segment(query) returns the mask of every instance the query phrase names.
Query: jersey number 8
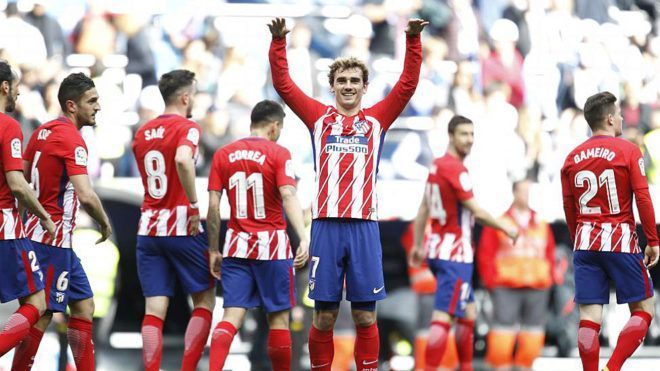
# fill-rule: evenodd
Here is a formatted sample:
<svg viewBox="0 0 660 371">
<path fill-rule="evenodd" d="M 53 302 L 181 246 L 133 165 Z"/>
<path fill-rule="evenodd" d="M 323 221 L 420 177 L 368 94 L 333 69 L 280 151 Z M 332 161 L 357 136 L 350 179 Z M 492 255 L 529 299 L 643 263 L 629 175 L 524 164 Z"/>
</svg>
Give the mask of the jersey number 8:
<svg viewBox="0 0 660 371">
<path fill-rule="evenodd" d="M 147 175 L 147 190 L 150 196 L 155 199 L 161 199 L 167 194 L 167 177 L 165 173 L 165 160 L 163 154 L 156 150 L 152 150 L 147 152 L 144 158 L 145 171 Z"/>
</svg>

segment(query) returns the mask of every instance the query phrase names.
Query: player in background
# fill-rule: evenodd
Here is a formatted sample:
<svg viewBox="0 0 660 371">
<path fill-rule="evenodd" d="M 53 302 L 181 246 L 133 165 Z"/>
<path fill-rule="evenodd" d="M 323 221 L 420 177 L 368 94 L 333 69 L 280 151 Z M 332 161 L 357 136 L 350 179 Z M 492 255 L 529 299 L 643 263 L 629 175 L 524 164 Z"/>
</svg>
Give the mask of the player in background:
<svg viewBox="0 0 660 371">
<path fill-rule="evenodd" d="M 24 166 L 25 174 L 47 212 L 51 214 L 57 228 L 53 236 L 43 229 L 35 215 L 29 214 L 26 223 L 26 233 L 31 240 L 42 268 L 46 293 L 47 311 L 31 330 L 30 335 L 16 350 L 12 370 L 29 370 L 44 333 L 51 321 L 53 312 L 66 312 L 67 304 L 70 311 L 67 335 L 77 369 L 82 371 L 95 370 L 94 347 L 92 339 L 92 325 L 94 309 L 93 292 L 79 259 L 72 249 L 72 236 L 80 204 L 100 227 L 101 237 L 96 243 L 104 242 L 112 233 L 110 222 L 94 190 L 87 174 L 88 150 L 79 130 L 85 126 L 94 126 L 96 122 L 95 116 L 100 109 L 99 98 L 93 81 L 82 73 L 75 73 L 66 77 L 59 86 L 58 99 L 63 113 L 61 117 L 41 125 L 32 135 L 26 148 Z"/>
<path fill-rule="evenodd" d="M 18 94 L 19 77 L 6 61 L 0 60 L 0 265 L 0 302 L 5 303 L 18 298 L 20 305 L 19 309 L 7 319 L 0 332 L 0 357 L 17 345 L 29 333 L 31 328 L 45 311 L 46 305 L 41 277 L 42 273 L 33 247 L 25 235 L 20 214 L 15 200 L 39 217 L 39 222 L 42 228 L 53 234 L 55 227 L 49 215 L 37 200 L 23 174 L 23 162 L 22 145 L 23 137 L 19 123 L 7 114 L 15 109 Z"/>
<path fill-rule="evenodd" d="M 289 370 L 291 366 L 291 337 L 289 327 L 290 308 L 295 305 L 295 285 L 293 268 L 302 268 L 308 260 L 308 240 L 305 233 L 302 210 L 296 196 L 296 189 L 289 151 L 283 147 L 276 144 L 283 126 L 284 111 L 278 103 L 267 100 L 258 103 L 251 112 L 251 136 L 234 142 L 217 151 L 214 156 L 209 177 L 209 208 L 207 219 L 211 273 L 222 282 L 225 314 L 214 330 L 210 356 L 210 370 L 218 371 L 222 370 L 234 336 L 243 322 L 247 309 L 260 306 L 268 313 L 269 332 L 268 337 L 268 354 L 274 370 Z M 227 192 L 231 212 L 223 250 L 219 252 L 220 202 L 223 190 Z M 282 210 L 301 240 L 294 261 L 285 225 Z"/>
<path fill-rule="evenodd" d="M 474 217 L 479 223 L 502 231 L 515 240 L 517 233 L 516 228 L 494 218 L 477 204 L 473 196 L 472 185 L 468 172 L 463 163 L 473 144 L 474 130 L 472 121 L 466 117 L 455 115 L 448 124 L 449 143 L 447 153 L 434 161 L 430 170 L 423 199 L 414 223 L 414 242 L 410 257 L 410 264 L 417 267 L 427 257 L 429 266 L 436 277 L 437 288 L 425 358 L 426 370 L 436 370 L 439 366 L 446 347 L 452 322 L 457 317 L 455 335 L 461 371 L 472 370 L 474 321 L 476 316 L 472 285 L 473 261 L 474 256 L 471 231 Z M 431 233 L 425 247 L 422 242 L 429 217 L 431 224 Z"/>
<path fill-rule="evenodd" d="M 335 96 L 335 106 L 325 105 L 304 94 L 289 76 L 285 35 L 289 32 L 283 18 L 276 18 L 268 25 L 272 36 L 269 57 L 274 87 L 286 103 L 306 125 L 312 135 L 317 185 L 317 197 L 312 206 L 311 259 L 309 297 L 315 300 L 315 310 L 308 340 L 312 370 L 330 370 L 333 358 L 333 332 L 345 282 L 347 300 L 351 301 L 352 315 L 356 325 L 355 360 L 358 370 L 374 370 L 378 368 L 379 338 L 376 322 L 376 301 L 386 297 L 382 267 L 382 253 L 377 219 L 376 176 L 382 142 L 385 134 L 413 95 L 419 79 L 422 57 L 420 33 L 429 22 L 418 19 L 409 20 L 406 30 L 406 52 L 403 71 L 399 80 L 383 100 L 372 107 L 363 109 L 360 104 L 368 86 L 368 70 L 365 64 L 355 58 L 339 58 L 330 65 L 329 80 L 331 91 Z"/>
<path fill-rule="evenodd" d="M 144 188 L 144 196 L 138 230 L 137 253 L 138 274 L 146 302 L 145 314 L 142 325 L 143 359 L 146 371 L 159 370 L 162 353 L 162 330 L 170 298 L 173 294 L 177 277 L 185 292 L 191 295 L 194 308 L 185 333 L 185 347 L 181 370 L 195 370 L 209 335 L 213 308 L 215 304 L 214 281 L 209 272 L 207 241 L 201 230 L 198 202 L 195 186 L 195 167 L 201 130 L 199 125 L 190 120 L 196 88 L 195 73 L 185 70 L 175 70 L 162 75 L 158 86 L 166 106 L 164 113 L 141 127 L 136 133 L 133 148 Z"/>
<path fill-rule="evenodd" d="M 599 354 L 599 333 L 601 325 L 603 305 L 609 303 L 609 287 L 612 282 L 616 289 L 617 303 L 628 303 L 632 315 L 622 330 L 605 370 L 618 371 L 643 341 L 654 314 L 653 285 L 647 269 L 657 264 L 659 252 L 654 209 L 649 193 L 642 154 L 638 147 L 632 143 L 616 137 L 622 134 L 623 119 L 616 97 L 608 92 L 600 92 L 588 98 L 584 107 L 584 116 L 592 132 L 592 137 L 576 147 L 567 157 L 561 171 L 561 178 L 564 210 L 570 234 L 574 244 L 575 301 L 579 304 L 580 320 L 578 334 L 578 347 L 584 371 L 598 370 Z M 633 210 L 633 194 L 648 245 L 643 254 L 639 244 Z"/>
</svg>

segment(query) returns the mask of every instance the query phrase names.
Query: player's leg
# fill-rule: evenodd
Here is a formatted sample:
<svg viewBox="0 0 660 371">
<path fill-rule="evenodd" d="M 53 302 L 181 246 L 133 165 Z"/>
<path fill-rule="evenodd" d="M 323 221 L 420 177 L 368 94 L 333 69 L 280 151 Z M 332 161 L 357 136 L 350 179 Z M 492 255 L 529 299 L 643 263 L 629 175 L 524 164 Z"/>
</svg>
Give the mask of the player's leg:
<svg viewBox="0 0 660 371">
<path fill-rule="evenodd" d="M 82 371 L 93 371 L 95 368 L 93 334 L 93 316 L 95 308 L 91 287 L 79 259 L 71 249 L 66 249 L 68 253 L 71 262 L 67 295 L 69 300 L 70 317 L 68 323 L 67 337 L 73 355 L 77 370 Z"/>
<path fill-rule="evenodd" d="M 224 258 L 222 262 L 221 273 L 221 282 L 223 290 L 223 301 L 224 311 L 223 318 L 216 326 L 213 331 L 210 352 L 210 371 L 220 371 L 223 367 L 235 335 L 243 322 L 247 309 L 255 307 L 260 304 L 256 286 L 250 265 L 250 261 L 246 259 L 228 258 Z"/>
<path fill-rule="evenodd" d="M 434 259 L 429 261 L 429 266 L 436 277 L 437 285 L 435 307 L 429 332 L 429 342 L 427 343 L 426 360 L 427 369 L 434 369 L 439 366 L 446 347 L 449 336 L 451 322 L 453 317 L 461 318 L 461 322 L 456 326 L 456 342 L 461 368 L 470 369 L 472 361 L 472 348 L 474 321 L 477 313 L 474 309 L 471 282 L 473 266 L 469 263 L 460 263 Z"/>
<path fill-rule="evenodd" d="M 46 305 L 39 263 L 35 253 L 30 243 L 26 238 L 17 240 L 8 240 L 0 241 L 0 259 L 3 265 L 0 271 L 0 302 L 7 302 L 18 298 L 20 306 L 16 312 L 10 316 L 4 324 L 0 333 L 0 357 L 16 346 L 30 331 L 30 328 L 37 322 L 46 309 Z"/>
<path fill-rule="evenodd" d="M 195 370 L 200 359 L 210 332 L 212 313 L 215 303 L 215 281 L 209 272 L 209 266 L 206 235 L 201 234 L 196 236 L 164 237 L 166 241 L 162 245 L 162 252 L 175 272 L 185 292 L 191 295 L 194 307 L 185 334 L 184 342 L 185 346 L 181 369 L 183 371 Z"/>
<path fill-rule="evenodd" d="M 618 254 L 608 265 L 608 271 L 615 282 L 618 303 L 629 303 L 631 316 L 619 335 L 617 342 L 606 368 L 610 371 L 616 371 L 620 370 L 625 360 L 629 358 L 644 340 L 654 314 L 653 284 L 646 267 L 643 263 L 643 254 Z"/>
<path fill-rule="evenodd" d="M 291 369 L 292 349 L 292 343 L 289 322 L 290 309 L 295 306 L 295 299 L 296 293 L 293 263 L 292 259 L 266 261 L 251 261 L 252 274 L 255 279 L 261 307 L 268 313 L 268 321 L 270 329 L 267 344 L 267 351 L 274 371 L 287 371 Z"/>
<path fill-rule="evenodd" d="M 339 303 L 342 298 L 345 270 L 344 260 L 346 251 L 345 233 L 342 228 L 344 223 L 340 221 L 325 219 L 317 219 L 312 221 L 311 239 L 311 264 L 309 270 L 309 298 L 315 300 L 315 307 L 312 324 L 309 334 L 309 350 L 312 370 L 330 370 L 334 356 L 333 330 L 339 311 Z"/>
<path fill-rule="evenodd" d="M 376 322 L 376 301 L 384 299 L 386 295 L 382 265 L 382 248 L 380 242 L 380 234 L 377 222 L 364 220 L 351 220 L 344 223 L 343 239 L 348 243 L 348 258 L 346 270 L 346 298 L 351 302 L 353 319 L 356 327 L 355 352 L 355 361 L 358 370 L 369 370 L 377 368 L 380 342 L 378 328 Z"/>
<path fill-rule="evenodd" d="M 522 371 L 531 370 L 535 359 L 540 355 L 543 348 L 545 337 L 544 329 L 548 307 L 549 292 L 546 290 L 522 289 L 518 290 L 522 300 L 523 305 L 521 313 L 521 329 L 518 336 L 518 345 L 514 361 L 517 368 Z"/>
<path fill-rule="evenodd" d="M 456 343 L 461 371 L 472 371 L 474 367 L 472 367 L 474 347 L 474 326 L 477 312 L 475 302 L 470 294 L 470 299 L 465 308 L 463 317 L 457 318 L 455 328 Z"/>
<path fill-rule="evenodd" d="M 174 295 L 175 273 L 166 258 L 162 253 L 160 245 L 166 242 L 166 237 L 156 237 L 138 236 L 136 252 L 138 275 L 143 293 L 145 297 L 145 315 L 142 322 L 141 333 L 143 344 L 143 360 L 145 371 L 159 371 L 162 353 L 162 330 L 169 303 L 169 297 Z"/>
<path fill-rule="evenodd" d="M 287 371 L 291 369 L 292 351 L 292 343 L 289 325 L 290 310 L 289 309 L 271 313 L 268 313 L 269 332 L 268 339 L 268 355 L 271 361 L 272 365 L 274 371 Z"/>
<path fill-rule="evenodd" d="M 600 347 L 599 336 L 602 320 L 602 305 L 609 303 L 609 279 L 602 264 L 612 257 L 620 254 L 611 254 L 594 251 L 574 251 L 575 300 L 579 307 L 578 348 L 584 371 L 597 371 L 598 369 Z"/>
<path fill-rule="evenodd" d="M 502 287 L 498 287 L 490 291 L 490 296 L 492 301 L 493 313 L 493 323 L 488 335 L 486 361 L 492 368 L 499 371 L 510 370 L 513 362 L 513 352 L 516 340 L 516 336 L 518 320 L 520 318 L 521 300 L 520 296 L 516 294 L 516 290 Z"/>
<path fill-rule="evenodd" d="M 30 330 L 27 336 L 26 335 L 17 347 L 16 346 L 12 366 L 12 371 L 27 371 L 31 369 L 41 341 L 46 330 L 52 320 L 52 313 L 47 310 Z"/>
</svg>

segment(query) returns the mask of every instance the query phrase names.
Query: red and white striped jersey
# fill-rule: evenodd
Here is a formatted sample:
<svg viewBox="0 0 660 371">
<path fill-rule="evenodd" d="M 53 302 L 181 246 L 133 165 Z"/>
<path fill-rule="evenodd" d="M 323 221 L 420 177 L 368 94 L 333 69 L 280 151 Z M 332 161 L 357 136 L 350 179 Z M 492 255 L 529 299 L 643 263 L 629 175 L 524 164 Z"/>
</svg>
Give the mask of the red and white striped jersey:
<svg viewBox="0 0 660 371">
<path fill-rule="evenodd" d="M 286 56 L 286 38 L 273 38 L 270 49 L 269 56 L 274 87 L 290 108 L 296 113 L 309 129 L 312 135 L 317 187 L 317 196 L 312 206 L 312 218 L 349 218 L 377 220 L 376 178 L 381 149 L 386 131 L 402 111 L 414 93 L 419 79 L 421 60 L 421 44 L 419 36 L 408 36 L 403 72 L 392 90 L 383 100 L 372 107 L 360 110 L 356 116 L 347 117 L 337 112 L 334 107 L 325 105 L 306 95 L 292 80 L 289 74 Z"/>
<path fill-rule="evenodd" d="M 141 210 L 142 212 L 138 228 L 138 235 L 149 236 L 188 236 L 187 228 L 190 211 L 190 202 L 183 188 L 176 168 L 175 157 L 178 146 L 189 146 L 192 150 L 196 160 L 198 153 L 198 146 L 201 133 L 201 129 L 198 124 L 181 116 L 173 114 L 166 114 L 158 117 L 145 124 L 136 132 L 132 147 L 141 177 L 144 189 L 144 198 Z"/>
<path fill-rule="evenodd" d="M 636 197 L 640 216 L 649 245 L 657 245 L 658 241 L 652 204 L 648 195 L 648 186 L 645 175 L 643 156 L 638 147 L 625 140 L 608 136 L 596 136 L 587 140 L 575 148 L 567 157 L 561 171 L 561 179 L 566 216 L 570 231 L 574 239 L 574 250 L 584 250 L 629 253 L 640 253 L 633 210 L 633 193 Z"/>
<path fill-rule="evenodd" d="M 50 245 L 59 247 L 71 248 L 72 236 L 79 207 L 78 197 L 70 180 L 70 176 L 87 174 L 87 162 L 88 154 L 86 145 L 75 124 L 65 117 L 60 117 L 42 125 L 32 134 L 25 151 L 26 168 L 28 172 L 26 176 L 35 190 L 39 201 L 50 215 L 56 226 L 56 235 Z M 31 240 L 44 244 L 48 233 L 40 226 L 38 217 L 29 213 L 26 225 L 26 232 Z"/>
<path fill-rule="evenodd" d="M 227 192 L 231 213 L 228 224 L 228 228 L 223 249 L 223 257 L 230 257 L 263 260 L 279 260 L 292 258 L 292 252 L 286 230 L 286 223 L 283 217 L 282 199 L 279 188 L 287 185 L 296 186 L 291 163 L 289 150 L 264 138 L 249 137 L 234 142 L 218 150 L 213 158 L 209 179 L 208 191 Z"/>
<path fill-rule="evenodd" d="M 466 263 L 472 263 L 474 259 L 472 240 L 473 217 L 470 211 L 462 206 L 462 202 L 473 198 L 472 185 L 468 171 L 461 160 L 447 153 L 433 162 L 428 177 L 425 193 L 431 220 L 431 233 L 426 242 L 427 255 L 429 259 L 436 259 Z"/>
<path fill-rule="evenodd" d="M 3 113 L 0 113 L 0 157 L 1 155 L 0 167 L 0 240 L 7 240 L 25 238 L 22 222 L 17 209 L 17 202 L 7 183 L 6 176 L 6 172 L 11 171 L 23 171 L 23 166 L 22 145 L 23 137 L 19 123 L 11 117 Z"/>
</svg>

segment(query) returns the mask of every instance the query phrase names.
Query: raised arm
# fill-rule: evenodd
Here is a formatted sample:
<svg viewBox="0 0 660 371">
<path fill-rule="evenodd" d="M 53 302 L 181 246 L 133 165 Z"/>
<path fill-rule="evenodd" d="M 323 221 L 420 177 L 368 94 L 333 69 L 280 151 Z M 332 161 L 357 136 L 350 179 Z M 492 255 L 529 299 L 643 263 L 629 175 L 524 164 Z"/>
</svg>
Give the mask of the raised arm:
<svg viewBox="0 0 660 371">
<path fill-rule="evenodd" d="M 369 109 L 370 113 L 379 118 L 382 126 L 387 130 L 390 126 L 403 110 L 415 92 L 419 79 L 422 60 L 422 50 L 420 33 L 429 22 L 419 19 L 411 19 L 406 30 L 406 50 L 403 70 L 398 81 L 386 97 L 381 101 Z"/>
<path fill-rule="evenodd" d="M 289 31 L 286 27 L 284 18 L 274 18 L 268 26 L 272 36 L 269 54 L 269 60 L 274 88 L 285 102 L 310 130 L 312 130 L 314 122 L 323 114 L 326 108 L 323 104 L 308 96 L 293 82 L 289 73 L 286 51 L 286 35 Z"/>
</svg>

